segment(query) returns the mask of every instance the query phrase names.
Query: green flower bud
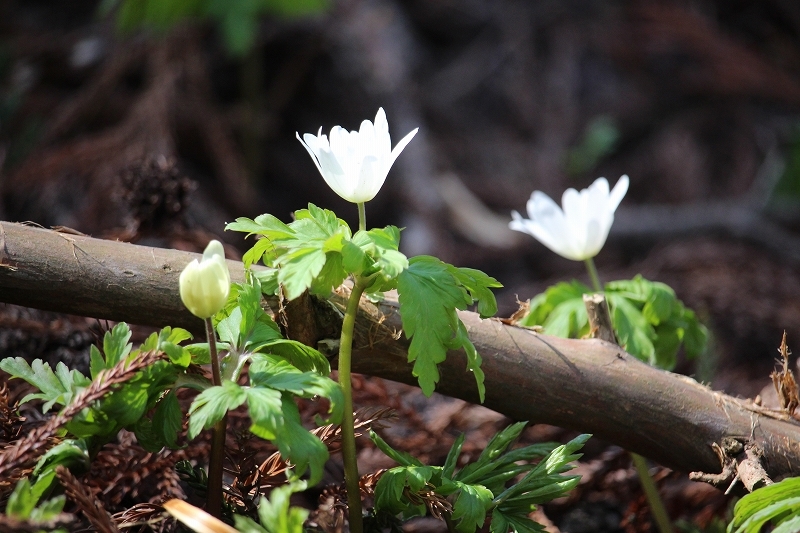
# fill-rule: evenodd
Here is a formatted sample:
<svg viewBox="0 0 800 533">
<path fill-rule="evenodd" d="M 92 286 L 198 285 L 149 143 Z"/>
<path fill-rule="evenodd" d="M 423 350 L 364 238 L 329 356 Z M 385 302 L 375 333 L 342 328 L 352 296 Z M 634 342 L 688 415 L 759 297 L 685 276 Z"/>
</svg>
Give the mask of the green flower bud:
<svg viewBox="0 0 800 533">
<path fill-rule="evenodd" d="M 211 240 L 206 248 L 201 261 L 195 259 L 185 267 L 179 278 L 180 295 L 184 304 L 192 314 L 203 319 L 211 317 L 223 308 L 227 300 L 230 288 L 230 276 L 225 258 L 222 244 L 216 240 Z"/>
</svg>

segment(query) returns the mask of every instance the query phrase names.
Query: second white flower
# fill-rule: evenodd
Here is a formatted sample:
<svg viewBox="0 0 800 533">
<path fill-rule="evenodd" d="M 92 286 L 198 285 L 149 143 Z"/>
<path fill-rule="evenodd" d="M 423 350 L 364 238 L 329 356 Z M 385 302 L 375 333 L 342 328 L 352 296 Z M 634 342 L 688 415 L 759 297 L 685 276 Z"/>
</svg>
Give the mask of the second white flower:
<svg viewBox="0 0 800 533">
<path fill-rule="evenodd" d="M 562 199 L 563 210 L 548 196 L 540 191 L 534 191 L 527 203 L 528 219 L 523 218 L 517 211 L 512 212 L 512 220 L 509 225 L 511 229 L 527 233 L 534 237 L 551 250 L 568 259 L 581 261 L 594 257 L 603 247 L 614 219 L 614 213 L 628 190 L 629 178 L 624 174 L 610 192 L 608 181 L 604 178 L 599 178 L 590 187 L 579 192 L 572 188 L 564 192 Z"/>
</svg>

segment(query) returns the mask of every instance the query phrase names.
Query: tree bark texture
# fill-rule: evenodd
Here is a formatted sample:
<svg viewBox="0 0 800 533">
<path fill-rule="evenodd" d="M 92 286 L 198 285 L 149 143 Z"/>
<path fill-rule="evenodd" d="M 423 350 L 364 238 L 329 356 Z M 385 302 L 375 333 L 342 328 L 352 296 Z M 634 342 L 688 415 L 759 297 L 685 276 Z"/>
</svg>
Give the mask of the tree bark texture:
<svg viewBox="0 0 800 533">
<path fill-rule="evenodd" d="M 482 358 L 486 381 L 486 406 L 517 420 L 552 424 L 589 433 L 680 471 L 720 472 L 720 460 L 710 446 L 729 436 L 758 445 L 764 452 L 764 467 L 772 478 L 787 474 L 800 475 L 800 425 L 786 413 L 774 411 L 713 391 L 689 378 L 652 368 L 612 344 L 599 340 L 575 340 L 546 336 L 494 320 L 482 320 L 473 312 L 458 312 Z M 200 333 L 204 324 L 183 307 L 178 292 L 178 277 L 184 266 L 200 254 L 153 248 L 62 233 L 0 221 L 0 302 L 54 311 L 153 326 L 177 325 Z M 416 383 L 407 360 L 408 341 L 402 335 L 396 294 L 389 293 L 378 307 L 362 300 L 353 349 L 353 371 L 412 384 Z M 478 401 L 474 376 L 467 371 L 464 352 L 451 351 L 440 369 L 438 392 L 472 402 Z M 341 326 L 341 314 L 350 290 L 343 286 L 326 300 L 315 300 L 312 307 L 319 337 L 337 339 Z M 243 280 L 243 264 L 228 261 L 233 281 Z"/>
</svg>

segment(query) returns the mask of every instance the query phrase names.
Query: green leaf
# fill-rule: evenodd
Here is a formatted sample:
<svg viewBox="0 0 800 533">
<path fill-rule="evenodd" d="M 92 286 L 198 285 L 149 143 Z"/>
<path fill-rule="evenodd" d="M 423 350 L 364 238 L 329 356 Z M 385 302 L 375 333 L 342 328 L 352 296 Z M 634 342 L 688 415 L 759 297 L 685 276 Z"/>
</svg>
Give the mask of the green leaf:
<svg viewBox="0 0 800 533">
<path fill-rule="evenodd" d="M 234 300 L 233 306 L 226 306 L 225 315 L 215 326 L 221 341 L 227 345 L 230 352 L 240 357 L 246 354 L 257 351 L 274 342 L 281 342 L 283 338 L 277 325 L 272 319 L 261 307 L 261 301 L 262 295 L 260 281 L 252 277 L 246 284 L 233 284 Z"/>
<path fill-rule="evenodd" d="M 483 370 L 481 369 L 482 359 L 469 338 L 467 330 L 463 323 L 459 319 L 457 322 L 458 330 L 453 342 L 448 346 L 454 348 L 462 347 L 467 357 L 467 370 L 473 373 L 478 386 L 479 398 L 482 403 L 485 397 L 485 391 L 484 382 L 485 376 Z"/>
<path fill-rule="evenodd" d="M 422 466 L 417 459 L 394 450 L 374 434 L 370 435 L 380 449 L 402 465 L 386 471 L 380 479 L 375 490 L 375 510 L 409 518 L 424 514 L 427 510 L 415 494 L 432 489 L 441 496 L 456 496 L 449 499 L 454 502 L 453 520 L 458 522 L 458 531 L 474 531 L 482 527 L 488 512 L 492 513 L 491 530 L 504 533 L 510 529 L 516 531 L 541 531 L 541 526 L 530 520 L 527 515 L 535 509 L 536 505 L 564 495 L 578 483 L 579 476 L 563 476 L 580 456 L 577 452 L 590 436 L 580 435 L 565 445 L 557 446 L 549 442 L 508 451 L 527 423 L 520 422 L 500 431 L 492 438 L 476 461 L 452 476 L 463 441 L 463 436 L 458 439 L 452 448 L 443 468 Z M 523 474 L 519 483 L 506 488 L 506 483 Z M 535 465 L 530 461 L 543 456 L 545 458 Z"/>
<path fill-rule="evenodd" d="M 371 430 L 369 431 L 370 438 L 377 447 L 386 455 L 401 466 L 424 466 L 422 462 L 405 452 L 396 450 L 387 443 L 378 434 Z"/>
<path fill-rule="evenodd" d="M 606 295 L 612 308 L 612 320 L 621 346 L 629 353 L 652 366 L 656 363 L 654 343 L 655 331 L 645 318 L 641 311 L 631 303 L 629 299 L 619 294 L 611 293 Z"/>
<path fill-rule="evenodd" d="M 406 467 L 397 467 L 387 470 L 380 478 L 375 488 L 375 509 L 379 511 L 385 511 L 391 514 L 402 513 L 403 518 L 407 519 L 416 516 L 424 516 L 426 509 L 424 504 L 410 502 L 405 494 L 407 489 L 413 494 L 425 489 L 429 481 L 439 469 L 435 467 L 425 466 L 408 466 Z"/>
<path fill-rule="evenodd" d="M 532 505 L 546 502 L 563 495 L 574 487 L 580 481 L 580 476 L 562 476 L 561 474 L 573 468 L 569 463 L 573 462 L 580 458 L 582 454 L 574 453 L 584 445 L 591 435 L 584 434 L 577 437 L 566 444 L 556 448 L 532 470 L 528 473 L 517 483 L 507 489 L 495 498 L 495 503 L 501 508 L 505 505 L 509 507 L 521 505 L 529 511 Z"/>
<path fill-rule="evenodd" d="M 656 366 L 663 369 L 673 369 L 676 363 L 676 356 L 681 343 L 681 338 L 685 331 L 674 324 L 674 320 L 670 319 L 669 321 L 661 322 L 655 329 L 655 337 L 653 341 L 654 349 L 654 357 L 656 362 Z"/>
<path fill-rule="evenodd" d="M 39 496 L 35 496 L 31 488 L 30 480 L 27 477 L 20 480 L 17 484 L 9 497 L 6 509 L 6 516 L 20 520 L 26 520 L 38 501 Z"/>
<path fill-rule="evenodd" d="M 391 280 L 399 276 L 402 271 L 408 268 L 408 260 L 405 255 L 399 252 L 400 230 L 394 226 L 388 226 L 384 228 L 374 228 L 368 231 L 360 231 L 355 234 L 352 241 L 368 259 L 357 273 L 370 273 L 365 271 L 371 268 L 381 272 L 384 280 Z M 350 271 L 356 273 L 355 269 Z"/>
<path fill-rule="evenodd" d="M 60 495 L 43 502 L 31 511 L 30 517 L 30 521 L 35 522 L 46 522 L 51 520 L 62 512 L 67 499 L 64 495 Z M 53 533 L 57 533 L 60 531 L 67 531 L 63 529 L 53 530 Z"/>
<path fill-rule="evenodd" d="M 201 0 L 175 0 L 164 2 L 157 0 L 123 0 L 117 13 L 117 25 L 119 30 L 128 32 L 142 26 L 159 31 L 164 32 L 182 20 L 196 16 L 200 13 Z"/>
<path fill-rule="evenodd" d="M 482 481 L 482 476 L 494 469 L 489 464 L 498 459 L 519 436 L 526 426 L 528 422 L 517 422 L 505 428 L 493 436 L 482 451 L 477 460 L 464 467 L 453 479 L 466 483 L 477 483 Z"/>
<path fill-rule="evenodd" d="M 114 434 L 120 429 L 136 423 L 145 413 L 149 402 L 148 383 L 141 378 L 135 382 L 131 381 L 105 397 L 98 406 L 89 410 L 85 410 L 68 424 L 68 429 L 76 435 L 84 438 L 95 435 L 109 435 Z M 94 417 L 107 421 L 107 424 L 100 424 L 92 423 Z"/>
<path fill-rule="evenodd" d="M 153 426 L 164 445 L 170 448 L 177 448 L 177 437 L 182 427 L 183 421 L 183 416 L 178 399 L 174 390 L 172 390 L 160 401 L 153 415 Z"/>
<path fill-rule="evenodd" d="M 248 517 L 238 514 L 234 514 L 233 518 L 234 520 L 234 526 L 239 533 L 271 533 L 252 519 Z"/>
<path fill-rule="evenodd" d="M 674 367 L 677 353 L 682 343 L 689 358 L 694 357 L 705 349 L 707 341 L 707 330 L 697 319 L 694 313 L 684 307 L 671 288 L 662 283 L 649 281 L 638 275 L 630 280 L 618 280 L 606 284 L 605 294 L 612 311 L 612 321 L 619 340 L 628 352 L 648 363 L 668 370 Z M 589 288 L 577 282 L 559 283 L 530 300 L 528 313 L 519 323 L 524 326 L 544 325 L 544 333 L 565 337 L 580 337 L 588 334 L 588 323 L 582 298 L 583 293 L 591 292 Z"/>
<path fill-rule="evenodd" d="M 656 326 L 670 318 L 677 299 L 673 290 L 668 286 L 662 283 L 655 282 L 651 282 L 650 292 L 648 298 L 643 307 L 642 313 L 649 323 Z"/>
<path fill-rule="evenodd" d="M 283 412 L 282 393 L 275 389 L 260 387 L 249 387 L 245 389 L 247 396 L 249 413 L 253 424 L 259 426 L 259 436 L 268 440 L 275 440 L 279 432 L 278 428 L 283 422 Z"/>
<path fill-rule="evenodd" d="M 295 212 L 295 221 L 290 224 L 293 234 L 290 238 L 275 240 L 280 252 L 271 266 L 279 266 L 278 282 L 282 284 L 288 300 L 294 299 L 312 286 L 318 292 L 325 292 L 324 283 L 332 282 L 342 274 L 334 265 L 326 271 L 322 281 L 315 282 L 329 258 L 339 254 L 326 252 L 339 252 L 345 239 L 349 239 L 351 234 L 349 227 L 331 211 L 318 208 L 310 203 L 308 209 Z"/>
<path fill-rule="evenodd" d="M 396 277 L 409 265 L 406 257 L 398 251 L 400 230 L 392 226 L 360 232 L 353 236 L 349 227 L 331 211 L 309 204 L 308 209 L 295 211 L 295 222 L 278 227 L 275 218 L 267 215 L 264 220 L 239 219 L 236 223 L 228 224 L 228 229 L 266 235 L 245 256 L 245 263 L 249 265 L 261 258 L 268 267 L 277 267 L 275 272 L 255 274 L 271 286 L 264 289 L 265 293 L 274 294 L 277 290 L 278 284 L 282 285 L 287 299 L 294 299 L 308 289 L 314 294 L 327 295 L 334 288 L 338 287 L 349 274 L 375 277 L 368 290 L 374 291 L 394 288 Z"/>
<path fill-rule="evenodd" d="M 709 334 L 707 328 L 697 320 L 695 313 L 687 309 L 684 313 L 684 317 L 688 323 L 683 338 L 685 348 L 687 356 L 692 357 L 698 356 L 705 351 L 708 341 Z"/>
<path fill-rule="evenodd" d="M 372 266 L 372 261 L 362 248 L 353 241 L 347 241 L 341 249 L 341 266 L 346 272 L 350 272 L 357 275 L 361 275 Z M 356 237 L 359 235 L 357 232 Z"/>
<path fill-rule="evenodd" d="M 33 475 L 41 477 L 42 473 L 50 470 L 54 470 L 56 466 L 63 465 L 69 468 L 74 467 L 78 467 L 83 470 L 88 470 L 90 466 L 90 459 L 86 442 L 81 439 L 66 439 L 50 449 L 39 458 L 33 471 Z"/>
<path fill-rule="evenodd" d="M 566 156 L 566 169 L 570 176 L 580 176 L 590 172 L 604 158 L 614 152 L 620 138 L 620 131 L 614 120 L 609 115 L 597 115 L 585 127 L 583 134 L 578 144 L 567 151 Z"/>
<path fill-rule="evenodd" d="M 235 56 L 243 56 L 254 44 L 257 31 L 258 22 L 256 18 L 256 13 L 241 12 L 227 12 L 219 21 L 222 29 L 222 33 L 228 52 Z M 245 0 L 227 0 L 232 4 L 242 4 L 246 6 L 252 5 L 252 3 Z M 215 0 L 210 0 L 213 4 Z"/>
<path fill-rule="evenodd" d="M 41 477 L 32 485 L 27 477 L 19 481 L 9 496 L 5 513 L 8 517 L 22 521 L 41 521 L 48 520 L 62 511 L 66 500 L 64 496 L 59 496 L 37 506 L 42 496 L 50 487 L 55 478 L 55 470 Z"/>
<path fill-rule="evenodd" d="M 210 356 L 210 349 L 209 345 L 206 341 L 205 343 L 197 343 L 185 346 L 186 350 L 191 354 L 191 362 L 198 365 L 210 364 L 211 361 Z"/>
<path fill-rule="evenodd" d="M 311 371 L 327 377 L 330 373 L 330 364 L 323 354 L 317 350 L 297 341 L 285 339 L 277 339 L 263 344 L 259 349 L 263 352 L 279 356 L 301 371 Z"/>
<path fill-rule="evenodd" d="M 341 254 L 337 253 L 326 253 L 325 264 L 310 286 L 310 291 L 314 294 L 320 295 L 324 297 L 330 295 L 331 291 L 340 286 L 348 274 L 342 263 L 343 259 Z"/>
<path fill-rule="evenodd" d="M 497 312 L 497 305 L 495 296 L 490 289 L 503 287 L 495 278 L 493 278 L 478 270 L 463 267 L 459 268 L 448 265 L 448 270 L 470 294 L 473 300 L 478 302 L 478 311 L 482 319 L 494 316 Z"/>
<path fill-rule="evenodd" d="M 640 275 L 636 275 L 632 280 L 620 280 L 607 283 L 605 287 L 607 291 L 614 292 L 630 300 L 644 303 L 649 297 L 652 283 L 645 279 Z"/>
<path fill-rule="evenodd" d="M 778 526 L 773 529 L 771 533 L 795 533 L 800 530 L 800 516 L 796 515 L 789 518 L 781 520 Z"/>
<path fill-rule="evenodd" d="M 240 327 L 242 323 L 242 308 L 237 306 L 232 310 L 228 316 L 219 321 L 216 327 L 217 332 L 221 341 L 226 343 L 233 347 L 237 347 L 239 343 L 239 337 Z"/>
<path fill-rule="evenodd" d="M 299 411 L 291 396 L 284 394 L 282 398 L 283 423 L 276 428 L 276 437 L 274 441 L 283 457 L 288 459 L 294 466 L 296 479 L 303 475 L 306 470 L 310 470 L 309 484 L 315 485 L 321 480 L 325 463 L 329 456 L 327 448 L 321 441 L 302 426 Z M 254 424 L 250 430 L 255 434 L 261 436 L 258 425 Z"/>
<path fill-rule="evenodd" d="M 408 360 L 414 364 L 412 373 L 419 378 L 420 387 L 426 395 L 431 395 L 440 376 L 436 365 L 445 360 L 447 349 L 464 348 L 470 359 L 469 363 L 475 375 L 481 401 L 485 393 L 482 374 L 479 370 L 480 361 L 463 325 L 456 313 L 456 309 L 465 309 L 473 303 L 473 299 L 452 271 L 454 267 L 429 256 L 421 256 L 410 259 L 409 267 L 398 276 L 398 287 L 401 319 L 406 336 L 411 339 Z"/>
<path fill-rule="evenodd" d="M 181 367 L 188 367 L 191 362 L 192 357 L 190 352 L 183 347 L 169 342 L 165 342 L 161 344 L 160 349 L 166 353 L 172 363 Z"/>
<path fill-rule="evenodd" d="M 243 255 L 242 260 L 246 269 L 248 269 L 266 256 L 267 258 L 264 262 L 271 262 L 271 253 L 274 249 L 274 244 L 267 238 L 257 239 L 255 244 Z M 273 269 L 269 269 L 268 272 L 277 274 L 277 272 Z"/>
<path fill-rule="evenodd" d="M 771 521 L 780 521 L 789 525 L 792 520 L 800 516 L 800 477 L 791 477 L 776 483 L 762 487 L 741 498 L 734 507 L 734 516 L 728 528 L 728 533 L 759 533 L 764 525 Z M 797 531 L 787 529 L 785 531 Z"/>
<path fill-rule="evenodd" d="M 161 351 L 167 354 L 173 364 L 186 368 L 191 361 L 191 353 L 177 344 L 181 342 L 192 338 L 192 335 L 187 331 L 181 328 L 172 328 L 168 326 L 157 332 L 152 333 L 136 351 L 131 353 L 131 355 L 142 352 L 154 350 Z M 106 368 L 113 366 L 117 363 L 109 365 L 109 361 L 115 360 L 119 361 L 121 358 L 117 359 L 118 355 L 114 355 L 110 360 L 106 355 Z M 112 341 L 123 346 L 120 339 Z M 122 333 L 115 333 L 116 328 L 111 332 L 118 336 Z M 130 332 L 128 329 L 126 343 L 130 336 Z M 130 353 L 130 344 L 126 348 Z"/>
<path fill-rule="evenodd" d="M 326 255 L 322 250 L 310 248 L 303 248 L 283 255 L 279 259 L 281 266 L 278 275 L 278 281 L 283 285 L 287 299 L 292 300 L 298 297 L 311 286 L 315 278 L 322 270 L 326 261 Z"/>
<path fill-rule="evenodd" d="M 578 299 L 582 302 L 582 298 L 583 294 L 592 292 L 590 288 L 574 279 L 572 282 L 562 282 L 550 287 L 543 293 L 538 295 L 529 301 L 529 312 L 520 322 L 521 325 L 528 327 L 539 325 L 544 325 L 550 315 L 556 307 L 565 302 Z"/>
<path fill-rule="evenodd" d="M 55 373 L 49 365 L 38 359 L 34 360 L 30 366 L 22 357 L 0 359 L 0 369 L 11 375 L 12 378 L 21 378 L 37 388 L 42 392 L 28 394 L 21 399 L 20 404 L 36 399 L 44 400 L 43 412 L 47 412 L 54 404 L 61 405 L 67 405 L 78 391 L 89 385 L 91 381 L 76 370 L 69 370 L 61 361 L 57 365 Z"/>
<path fill-rule="evenodd" d="M 442 476 L 447 479 L 452 479 L 454 474 L 455 469 L 465 438 L 465 434 L 461 433 L 454 442 L 448 454 L 443 467 Z"/>
<path fill-rule="evenodd" d="M 223 381 L 222 385 L 211 387 L 198 395 L 192 403 L 189 412 L 189 428 L 188 435 L 191 440 L 198 435 L 201 430 L 210 428 L 224 416 L 228 411 L 236 408 L 246 401 L 247 395 L 241 386 L 229 381 Z"/>
<path fill-rule="evenodd" d="M 486 512 L 490 509 L 493 497 L 492 492 L 485 487 L 478 485 L 472 485 L 459 482 L 454 482 L 460 491 L 456 499 L 453 510 L 452 519 L 459 522 L 456 529 L 464 533 L 468 533 L 473 532 L 482 527 L 486 517 Z"/>
<path fill-rule="evenodd" d="M 268 499 L 263 499 L 259 506 L 258 513 L 261 524 L 270 533 L 303 533 L 303 525 L 309 514 L 309 511 L 300 507 L 290 507 L 290 499 L 292 494 L 306 490 L 308 484 L 304 481 L 295 481 L 295 482 L 273 489 Z"/>
<path fill-rule="evenodd" d="M 277 295 L 279 291 L 280 287 L 278 280 L 278 269 L 270 268 L 271 269 L 260 270 L 252 272 L 253 277 L 261 282 L 262 293 L 268 295 Z"/>
<path fill-rule="evenodd" d="M 97 376 L 97 374 L 105 368 L 105 361 L 99 349 L 93 344 L 90 348 L 90 375 L 93 378 Z"/>
<path fill-rule="evenodd" d="M 328 377 L 320 375 L 314 372 L 302 372 L 287 361 L 263 355 L 253 357 L 249 371 L 251 383 L 254 387 L 267 387 L 281 391 L 288 392 L 301 397 L 323 396 L 330 400 L 330 411 L 333 419 L 339 419 L 342 413 L 343 397 L 340 386 Z"/>
<path fill-rule="evenodd" d="M 546 533 L 546 528 L 527 517 L 512 513 L 505 514 L 502 509 L 494 509 L 492 513 L 490 528 L 490 533 L 507 533 L 510 531 L 514 533 Z"/>
<path fill-rule="evenodd" d="M 126 323 L 122 322 L 115 326 L 112 330 L 105 333 L 103 341 L 103 352 L 105 359 L 105 368 L 110 368 L 114 366 L 130 354 L 132 346 L 129 342 L 132 334 Z"/>
<path fill-rule="evenodd" d="M 588 318 L 582 297 L 564 301 L 555 306 L 550 314 L 544 322 L 543 327 L 544 333 L 551 335 L 568 338 L 581 336 L 588 328 Z"/>
<path fill-rule="evenodd" d="M 139 445 L 148 452 L 153 453 L 157 453 L 167 445 L 163 438 L 158 434 L 157 429 L 154 425 L 152 418 L 143 417 L 127 428 L 133 432 Z"/>
<path fill-rule="evenodd" d="M 226 225 L 225 230 L 237 231 L 247 233 L 247 237 L 254 234 L 264 236 L 268 242 L 271 241 L 290 238 L 295 234 L 291 228 L 271 214 L 264 214 L 255 218 L 254 220 L 244 217 L 237 218 L 235 222 Z"/>
</svg>

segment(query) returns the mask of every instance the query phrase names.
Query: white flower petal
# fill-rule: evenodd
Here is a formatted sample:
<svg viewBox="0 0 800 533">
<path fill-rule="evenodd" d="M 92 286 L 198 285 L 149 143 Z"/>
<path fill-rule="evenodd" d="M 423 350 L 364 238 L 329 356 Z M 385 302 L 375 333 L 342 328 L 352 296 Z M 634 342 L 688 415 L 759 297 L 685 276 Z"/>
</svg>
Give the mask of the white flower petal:
<svg viewBox="0 0 800 533">
<path fill-rule="evenodd" d="M 614 213 L 627 192 L 629 185 L 629 178 L 627 175 L 623 175 L 616 184 L 610 195 L 608 202 L 608 207 L 611 212 Z"/>
<path fill-rule="evenodd" d="M 362 161 L 359 179 L 354 188 L 352 195 L 354 203 L 360 203 L 372 200 L 380 189 L 385 179 L 386 175 L 384 174 L 383 179 L 377 179 L 379 161 L 373 156 L 368 156 Z"/>
<path fill-rule="evenodd" d="M 388 156 L 388 161 L 386 164 L 386 172 L 387 174 L 394 162 L 400 154 L 417 133 L 420 128 L 416 128 L 410 132 L 402 139 L 398 143 Z"/>
<path fill-rule="evenodd" d="M 589 188 L 579 191 L 571 188 L 566 190 L 562 196 L 562 207 L 558 206 L 550 197 L 539 191 L 534 191 L 527 205 L 529 219 L 524 219 L 516 211 L 512 212 L 512 219 L 509 228 L 530 234 L 550 249 L 566 258 L 574 260 L 585 260 L 599 253 L 606 240 L 614 219 L 614 212 L 627 191 L 629 181 L 627 176 L 623 176 L 611 192 L 606 178 L 598 178 Z"/>
<path fill-rule="evenodd" d="M 391 139 L 389 133 L 388 124 L 385 113 L 381 106 L 376 114 L 375 123 L 376 152 L 383 161 L 387 160 L 392 151 L 391 146 Z M 401 147 L 399 151 L 403 151 Z M 391 166 L 390 162 L 387 166 Z"/>
<path fill-rule="evenodd" d="M 328 185 L 340 196 L 348 194 L 353 187 L 348 181 L 346 173 L 333 152 L 326 150 L 321 150 L 318 155 L 320 164 L 322 168 L 321 172 L 322 176 Z"/>
<path fill-rule="evenodd" d="M 301 139 L 299 133 L 296 132 L 296 137 L 301 143 L 307 151 L 311 157 L 320 173 L 323 174 L 323 171 L 318 160 L 317 151 L 312 147 L 317 146 L 318 142 L 316 137 L 310 134 L 304 134 L 305 141 Z"/>
<path fill-rule="evenodd" d="M 394 161 L 419 129 L 414 130 L 404 137 L 392 151 L 385 111 L 380 107 L 373 123 L 367 120 L 362 122 L 358 131 L 348 131 L 338 126 L 331 128 L 330 140 L 321 133 L 321 128 L 318 135 L 305 134 L 302 139 L 297 137 L 312 157 L 320 173 L 331 188 L 344 199 L 356 203 L 360 203 L 371 200 L 381 188 Z"/>
</svg>

